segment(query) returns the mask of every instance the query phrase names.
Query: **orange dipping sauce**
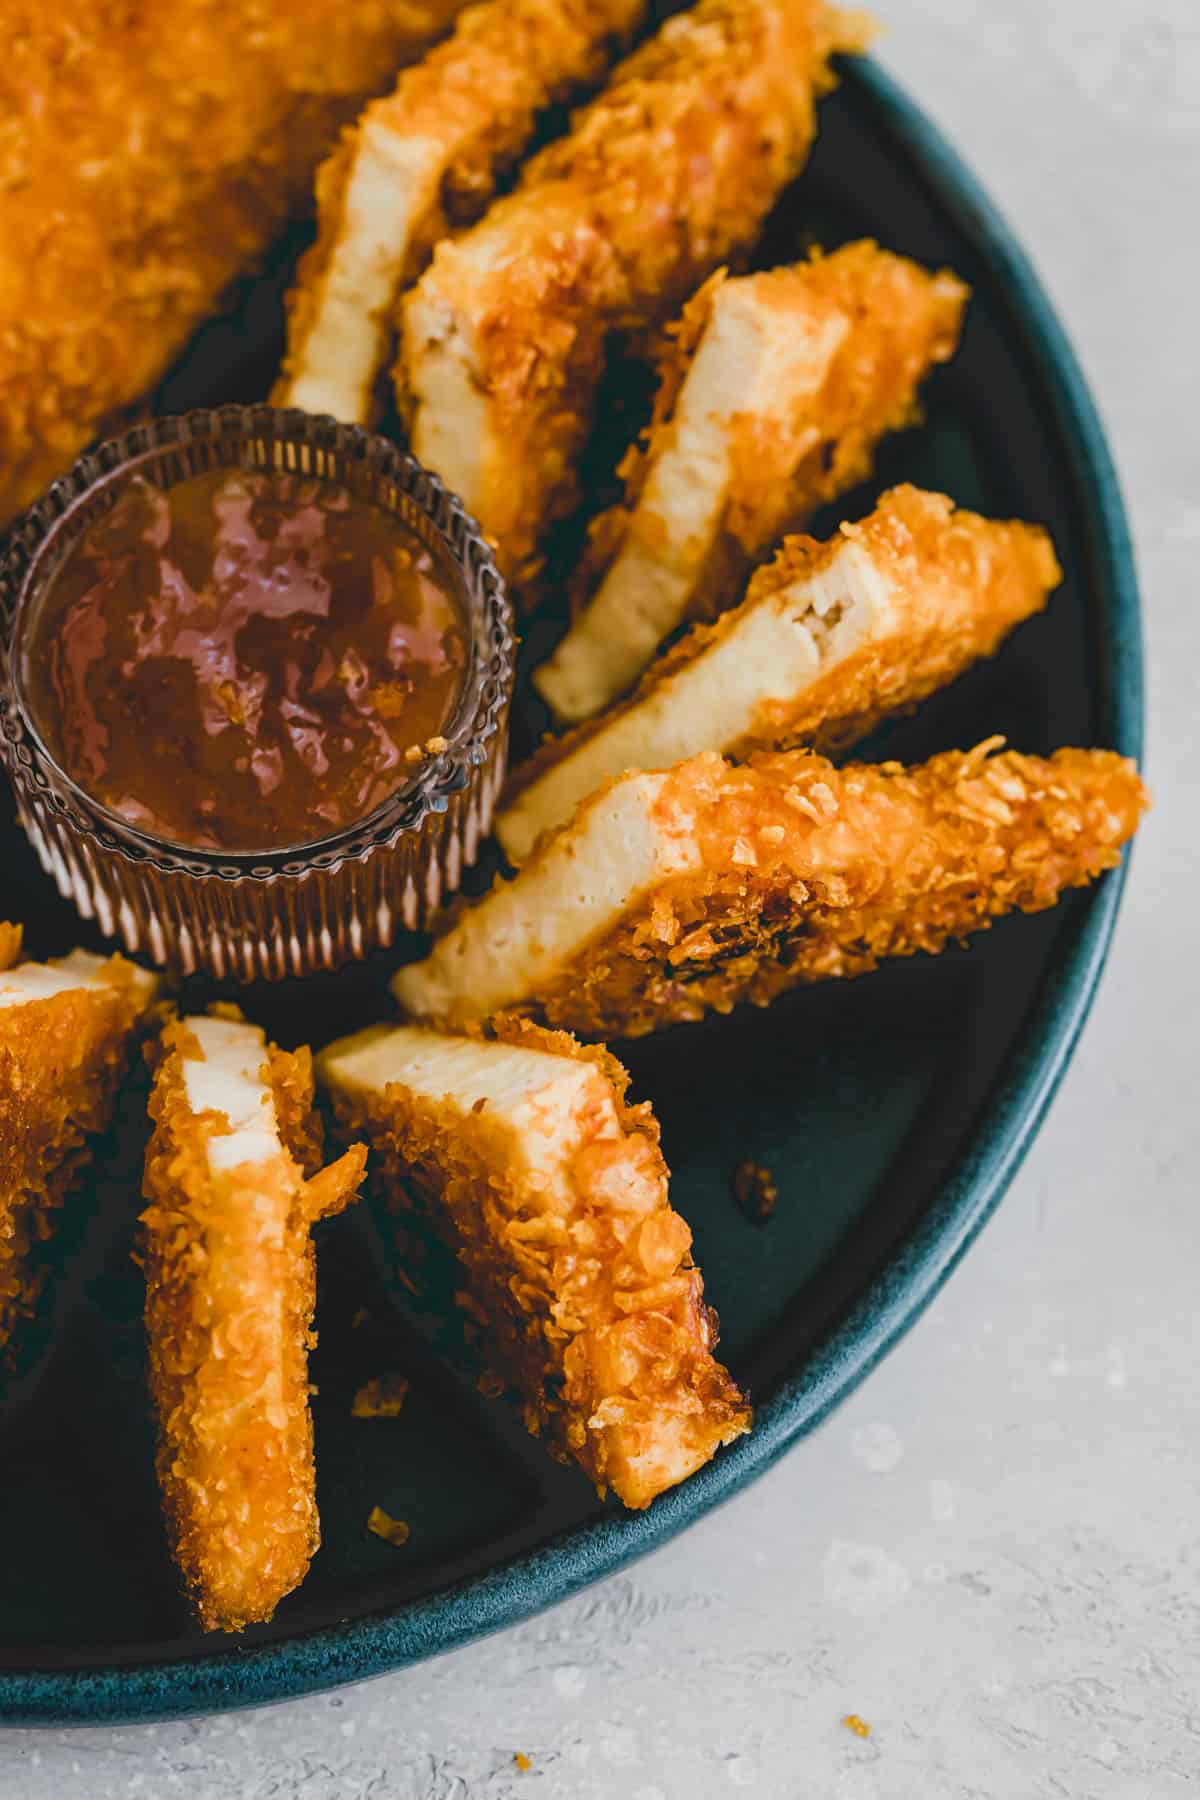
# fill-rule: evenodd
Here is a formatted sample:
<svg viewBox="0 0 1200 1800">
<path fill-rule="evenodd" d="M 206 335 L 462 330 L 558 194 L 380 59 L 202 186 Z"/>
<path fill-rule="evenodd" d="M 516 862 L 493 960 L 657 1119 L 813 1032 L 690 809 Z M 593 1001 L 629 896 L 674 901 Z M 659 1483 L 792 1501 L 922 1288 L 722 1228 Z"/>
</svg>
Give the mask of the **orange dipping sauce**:
<svg viewBox="0 0 1200 1800">
<path fill-rule="evenodd" d="M 136 476 L 108 515 L 88 529 L 55 574 L 26 643 L 24 688 L 46 745 L 79 787 L 137 828 L 194 848 L 257 851 L 309 843 L 363 818 L 407 782 L 454 712 L 468 656 L 466 630 L 451 573 L 404 523 L 335 486 L 280 472 L 220 469 L 187 479 L 165 491 Z"/>
</svg>

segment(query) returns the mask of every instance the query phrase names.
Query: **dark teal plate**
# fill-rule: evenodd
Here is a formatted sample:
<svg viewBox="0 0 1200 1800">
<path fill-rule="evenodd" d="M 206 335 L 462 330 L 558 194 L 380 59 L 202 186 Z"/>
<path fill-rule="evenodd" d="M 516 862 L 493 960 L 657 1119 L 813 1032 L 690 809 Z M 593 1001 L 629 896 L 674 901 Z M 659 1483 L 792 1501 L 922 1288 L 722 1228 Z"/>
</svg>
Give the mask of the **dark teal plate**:
<svg viewBox="0 0 1200 1800">
<path fill-rule="evenodd" d="M 597 1503 L 575 1471 L 557 1468 L 520 1429 L 507 1403 L 483 1400 L 449 1295 L 452 1274 L 431 1256 L 415 1303 L 396 1282 L 387 1222 L 365 1212 L 331 1224 L 322 1239 L 316 1422 L 324 1545 L 305 1584 L 270 1625 L 232 1643 L 199 1634 L 178 1595 L 159 1524 L 142 1367 L 139 1276 L 129 1259 L 143 1122 L 137 1089 L 57 1247 L 50 1286 L 0 1410 L 0 1716 L 12 1722 L 121 1720 L 220 1709 L 318 1690 L 410 1663 L 525 1617 L 657 1546 L 755 1477 L 839 1404 L 929 1301 L 997 1203 L 1030 1143 L 1072 1051 L 1105 957 L 1122 886 L 1116 875 L 1046 916 L 1008 921 L 968 950 L 892 966 L 863 982 L 808 991 L 774 1008 L 671 1033 L 628 1051 L 638 1093 L 652 1099 L 662 1122 L 676 1202 L 691 1221 L 729 1360 L 758 1400 L 754 1434 L 640 1517 Z M 995 662 L 977 670 L 872 747 L 909 758 L 1005 732 L 1023 750 L 1081 742 L 1140 752 L 1142 695 L 1137 593 L 1125 518 L 1104 437 L 1066 339 L 1024 255 L 956 155 L 876 66 L 856 64 L 822 110 L 821 136 L 810 168 L 772 222 L 764 261 L 868 233 L 926 263 L 950 263 L 976 290 L 961 355 L 930 384 L 927 425 L 885 446 L 876 486 L 908 477 L 989 513 L 1042 520 L 1052 528 L 1068 578 L 1046 616 L 1022 628 Z M 261 394 L 275 358 L 280 269 L 229 317 L 207 328 L 157 399 L 169 408 Z M 379 967 L 249 997 L 249 1009 L 285 1039 L 329 1037 L 384 1007 Z M 3 910 L 27 919 L 36 952 L 62 948 L 79 934 L 8 819 L 0 825 Z M 391 1367 L 412 1375 L 411 1399 L 399 1421 L 353 1421 L 349 1401 L 360 1381 Z M 756 1227 L 733 1204 L 730 1173 L 747 1156 L 772 1166 L 782 1191 L 775 1219 Z M 376 1502 L 412 1525 L 403 1551 L 367 1535 L 363 1523 Z"/>
</svg>

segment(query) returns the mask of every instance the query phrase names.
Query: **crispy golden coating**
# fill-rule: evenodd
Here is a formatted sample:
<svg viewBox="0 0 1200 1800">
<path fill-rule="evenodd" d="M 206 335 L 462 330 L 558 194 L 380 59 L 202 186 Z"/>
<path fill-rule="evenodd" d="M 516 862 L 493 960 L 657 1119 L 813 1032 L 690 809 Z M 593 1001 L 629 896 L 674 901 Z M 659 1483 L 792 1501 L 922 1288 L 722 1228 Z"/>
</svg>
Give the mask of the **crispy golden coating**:
<svg viewBox="0 0 1200 1800">
<path fill-rule="evenodd" d="M 380 1091 L 347 1085 L 339 1074 L 339 1045 L 319 1059 L 343 1132 L 369 1138 L 372 1179 L 385 1197 L 429 1202 L 468 1271 L 472 1309 L 484 1321 L 496 1359 L 523 1398 L 527 1428 L 576 1460 L 602 1492 L 610 1486 L 629 1507 L 640 1508 L 710 1459 L 718 1448 L 750 1428 L 750 1407 L 714 1354 L 716 1324 L 690 1253 L 691 1232 L 670 1204 L 658 1128 L 648 1105 L 627 1103 L 628 1074 L 610 1054 L 517 1019 L 496 1025 L 493 1039 L 475 1033 L 476 1061 L 491 1054 L 504 1066 L 491 1099 L 467 1104 L 452 1092 L 439 1097 L 428 1069 L 440 1043 L 451 1047 L 447 1086 L 471 1041 L 401 1030 L 389 1035 L 397 1045 L 424 1040 L 414 1059 L 422 1074 L 404 1080 L 404 1050 L 397 1051 L 398 1078 Z M 569 1103 L 555 1096 L 555 1063 L 564 1057 L 585 1066 L 589 1074 Z M 539 1054 L 521 1106 L 505 1103 L 523 1079 L 520 1061 L 499 1055 L 501 1045 Z"/>
<path fill-rule="evenodd" d="M 848 747 L 893 713 L 910 709 L 980 658 L 993 654 L 1009 631 L 1042 607 L 1062 576 L 1048 534 L 1034 525 L 991 521 L 954 506 L 947 497 L 904 486 L 888 491 L 866 520 L 844 525 L 825 543 L 800 535 L 787 539 L 772 563 L 755 574 L 744 601 L 710 626 L 697 625 L 655 661 L 631 697 L 560 738 L 547 740 L 511 780 L 496 832 L 511 861 L 523 862 L 541 833 L 568 820 L 575 806 L 604 781 L 634 768 L 659 770 L 707 749 L 740 761 L 756 751 L 806 744 L 827 753 Z"/>
<path fill-rule="evenodd" d="M 585 1030 L 638 1034 L 747 1000 L 761 1006 L 798 984 L 870 973 L 885 957 L 937 952 L 1011 911 L 1038 912 L 1115 865 L 1145 806 L 1145 792 L 1133 764 L 1111 752 L 1067 749 L 1048 759 L 992 750 L 986 743 L 970 753 L 949 752 L 911 770 L 896 764 L 835 767 L 803 751 L 762 757 L 745 769 L 721 768 L 712 757 L 676 772 L 681 786 L 664 796 L 664 808 L 697 806 L 705 873 L 668 885 L 586 954 L 583 966 L 557 981 L 538 1009 Z"/>
<path fill-rule="evenodd" d="M 318 238 L 299 266 L 296 288 L 289 299 L 288 352 L 275 403 L 325 411 L 347 421 L 367 423 L 373 410 L 375 381 L 387 355 L 393 306 L 402 288 L 418 276 L 440 237 L 480 216 L 500 174 L 516 160 L 531 136 L 539 113 L 604 73 L 611 47 L 629 36 L 644 15 L 645 0 L 484 0 L 463 12 L 452 36 L 402 76 L 393 93 L 369 106 L 317 174 Z"/>
<path fill-rule="evenodd" d="M 45 1273 L 29 1260 L 32 1248 L 52 1235 L 54 1214 L 91 1156 L 92 1139 L 108 1125 L 137 1022 L 152 997 L 154 984 L 125 960 L 117 956 L 99 966 L 103 978 L 46 996 L 0 1007 L 0 1348 L 6 1344 L 17 1322 L 34 1307 Z M 5 924 L 0 927 L 0 968 L 9 969 L 17 961 L 21 928 Z"/>
<path fill-rule="evenodd" d="M 807 450 L 791 467 L 788 449 L 756 432 L 752 420 L 738 439 L 729 531 L 751 556 L 759 556 L 779 534 L 781 517 L 800 522 L 871 474 L 876 446 L 884 435 L 915 423 L 921 417 L 916 392 L 930 370 L 954 356 L 970 289 L 948 269 L 931 273 L 910 259 L 886 253 L 870 240 L 861 240 L 824 257 L 816 253 L 806 268 L 781 272 L 779 305 L 788 304 L 787 275 L 812 301 L 818 298 L 844 316 L 848 325 L 811 416 L 804 421 Z M 776 469 L 787 487 L 786 514 L 769 489 Z"/>
<path fill-rule="evenodd" d="M 912 769 L 892 764 L 837 767 L 807 750 L 761 756 L 741 768 L 706 753 L 660 777 L 631 775 L 600 790 L 560 832 L 549 835 L 511 884 L 499 883 L 477 909 L 464 913 L 426 962 L 401 971 L 394 984 L 402 1005 L 419 1015 L 471 1017 L 480 979 L 474 947 L 489 940 L 506 963 L 484 1000 L 585 1034 L 635 1036 L 747 1001 L 762 1005 L 798 984 L 868 973 L 884 958 L 936 952 L 1014 910 L 1037 912 L 1115 865 L 1148 800 L 1134 765 L 1111 751 L 1063 749 L 1050 758 L 995 751 L 997 739 L 969 752 L 948 752 Z M 541 904 L 556 869 L 567 866 L 575 892 L 592 895 L 605 857 L 610 898 L 602 912 L 577 902 L 577 922 L 554 933 Z M 611 872 L 611 834 L 604 833 L 624 793 L 635 803 L 620 816 L 626 843 L 633 817 L 647 844 L 619 876 Z"/>
<path fill-rule="evenodd" d="M 804 162 L 815 130 L 814 99 L 833 84 L 828 61 L 835 49 L 860 49 L 867 35 L 862 17 L 840 14 L 823 0 L 700 0 L 618 68 L 605 91 L 575 119 L 571 131 L 531 161 L 515 194 L 497 203 L 471 232 L 439 246 L 432 264 L 404 304 L 397 394 L 410 419 L 414 450 L 458 491 L 497 541 L 507 570 L 521 572 L 534 562 L 543 528 L 575 500 L 573 461 L 587 433 L 607 333 L 646 327 L 663 319 L 730 254 L 751 243 L 771 203 Z"/>
<path fill-rule="evenodd" d="M 462 0 L 298 0 L 290 8 L 261 6 L 257 0 L 173 0 L 169 11 L 105 1 L 66 10 L 31 0 L 3 0 L 4 59 L 0 72 L 0 521 L 26 502 L 66 466 L 109 417 L 152 385 L 230 281 L 257 260 L 292 209 L 305 203 L 317 163 L 362 101 L 451 22 Z"/>
<path fill-rule="evenodd" d="M 865 240 L 793 267 L 706 284 L 664 336 L 654 416 L 642 441 L 624 459 L 624 501 L 595 520 L 573 595 L 581 615 L 534 680 L 558 718 L 568 723 L 594 715 L 636 680 L 657 647 L 687 619 L 714 617 L 741 593 L 749 569 L 783 533 L 804 524 L 816 510 L 868 475 L 879 438 L 916 420 L 918 383 L 955 350 L 968 291 L 950 272 L 932 273 Z"/>
<path fill-rule="evenodd" d="M 336 1163 L 320 1171 L 320 1127 L 312 1108 L 312 1075 L 307 1051 L 292 1055 L 269 1047 L 264 1077 L 273 1097 L 279 1142 L 269 1159 L 217 1170 L 210 1165 L 208 1145 L 229 1130 L 229 1119 L 216 1112 L 195 1113 L 189 1102 L 183 1065 L 199 1048 L 187 1020 L 168 1026 L 150 1100 L 154 1128 L 145 1163 L 144 1259 L 150 1384 L 159 1420 L 158 1474 L 172 1548 L 204 1627 L 234 1631 L 271 1617 L 279 1601 L 302 1581 L 319 1541 L 307 1364 L 315 1299 L 315 1260 L 310 1233 L 316 1219 L 338 1212 L 353 1196 L 365 1166 L 365 1149 L 355 1145 Z"/>
<path fill-rule="evenodd" d="M 994 521 L 953 505 L 949 498 L 904 485 L 888 491 L 865 521 L 840 526 L 838 534 L 824 545 L 804 536 L 787 539 L 776 557 L 750 584 L 746 606 L 764 605 L 806 588 L 836 565 L 846 545 L 886 582 L 894 606 L 841 655 L 832 655 L 802 695 L 761 703 L 745 732 L 725 752 L 736 759 L 758 750 L 785 749 L 800 742 L 827 754 L 850 747 L 893 713 L 910 710 L 981 658 L 993 655 L 1013 627 L 1042 610 L 1063 576 L 1049 534 L 1041 527 L 1019 521 Z M 693 653 L 733 632 L 723 619 L 691 645 Z M 834 638 L 838 622 L 828 613 L 819 621 L 827 639 Z"/>
</svg>

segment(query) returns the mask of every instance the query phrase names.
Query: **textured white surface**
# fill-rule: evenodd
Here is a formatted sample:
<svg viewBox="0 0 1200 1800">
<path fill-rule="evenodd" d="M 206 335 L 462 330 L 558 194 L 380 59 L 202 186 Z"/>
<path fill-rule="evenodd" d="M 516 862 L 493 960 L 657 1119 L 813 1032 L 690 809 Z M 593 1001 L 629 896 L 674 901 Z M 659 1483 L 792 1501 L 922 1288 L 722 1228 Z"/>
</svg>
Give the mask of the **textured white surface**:
<svg viewBox="0 0 1200 1800">
<path fill-rule="evenodd" d="M 263 1029 L 246 1022 L 196 1016 L 185 1021 L 200 1047 L 201 1056 L 184 1053 L 182 1060 L 184 1091 L 193 1114 L 213 1112 L 224 1116 L 224 1126 L 208 1142 L 208 1160 L 210 1171 L 229 1171 L 244 1163 L 262 1164 L 278 1159 L 281 1147 L 272 1087 L 264 1077 L 267 1052 Z"/>
<path fill-rule="evenodd" d="M 1200 647 L 1200 376 L 1196 300 L 1200 285 L 1200 5 L 1187 0 L 878 0 L 891 26 L 884 56 L 967 153 L 1030 247 L 1069 324 L 1115 440 L 1138 532 L 1150 648 L 1151 774 L 1159 805 L 1143 835 L 1111 965 L 1079 1054 L 1037 1144 L 1003 1208 L 933 1310 L 843 1411 L 750 1491 L 649 1561 L 521 1629 L 407 1674 L 284 1708 L 185 1725 L 0 1736 L 0 1794 L 25 1800 L 184 1796 L 194 1800 L 717 1800 L 740 1791 L 775 1800 L 1167 1800 L 1200 1787 L 1200 1359 L 1197 1053 L 1200 859 L 1194 755 Z M 840 1726 L 849 1711 L 871 1722 L 866 1741 Z"/>
</svg>

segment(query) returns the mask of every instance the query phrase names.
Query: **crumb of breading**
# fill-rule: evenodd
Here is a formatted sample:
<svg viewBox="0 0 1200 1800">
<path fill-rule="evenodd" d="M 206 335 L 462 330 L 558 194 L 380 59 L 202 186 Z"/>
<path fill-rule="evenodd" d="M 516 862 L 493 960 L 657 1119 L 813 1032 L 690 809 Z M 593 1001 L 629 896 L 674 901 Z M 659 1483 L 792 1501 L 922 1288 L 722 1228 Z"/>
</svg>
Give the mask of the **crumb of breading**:
<svg viewBox="0 0 1200 1800">
<path fill-rule="evenodd" d="M 403 1546 L 410 1538 L 410 1528 L 407 1522 L 392 1517 L 381 1507 L 375 1504 L 370 1511 L 366 1524 L 367 1530 L 384 1541 L 397 1547 Z"/>
<path fill-rule="evenodd" d="M 397 1374 L 386 1374 L 370 1380 L 357 1390 L 353 1398 L 351 1410 L 352 1418 L 392 1418 L 400 1415 L 409 1391 L 410 1383 L 407 1377 Z"/>
<path fill-rule="evenodd" d="M 733 1172 L 732 1186 L 736 1202 L 747 1218 L 757 1225 L 765 1224 L 775 1213 L 779 1195 L 778 1186 L 769 1168 L 750 1159 L 738 1163 Z"/>
<path fill-rule="evenodd" d="M 531 1758 L 527 1755 L 519 1751 L 513 1753 L 513 1761 L 518 1770 L 522 1772 L 527 1772 L 531 1770 L 533 1766 Z"/>
<path fill-rule="evenodd" d="M 862 1739 L 868 1738 L 872 1732 L 869 1724 L 856 1714 L 852 1713 L 843 1717 L 841 1721 L 842 1725 L 856 1736 Z"/>
</svg>

